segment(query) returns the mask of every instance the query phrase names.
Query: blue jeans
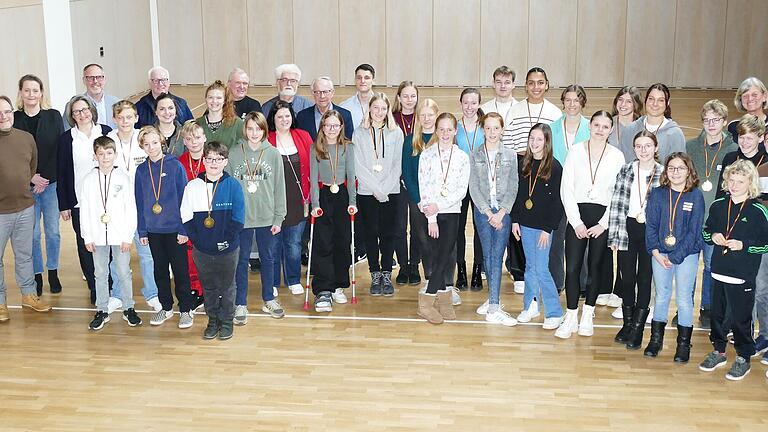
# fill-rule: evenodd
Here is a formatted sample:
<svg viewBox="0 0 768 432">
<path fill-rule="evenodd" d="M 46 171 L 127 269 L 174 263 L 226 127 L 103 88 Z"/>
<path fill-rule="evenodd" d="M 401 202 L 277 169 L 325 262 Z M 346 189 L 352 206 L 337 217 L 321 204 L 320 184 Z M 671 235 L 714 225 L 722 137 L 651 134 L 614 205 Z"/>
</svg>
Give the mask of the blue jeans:
<svg viewBox="0 0 768 432">
<path fill-rule="evenodd" d="M 44 191 L 40 194 L 32 193 L 34 200 L 35 221 L 33 235 L 33 266 L 35 274 L 41 274 L 44 270 L 44 266 L 41 245 L 41 233 L 40 220 L 42 216 L 45 235 L 46 257 L 45 267 L 49 270 L 56 270 L 59 266 L 60 247 L 59 212 L 57 193 L 56 188 L 57 184 L 55 182 L 48 185 Z"/>
<path fill-rule="evenodd" d="M 705 243 L 702 252 L 704 267 L 702 278 L 701 305 L 701 309 L 710 309 L 712 298 L 712 288 L 711 267 L 711 263 L 714 245 L 709 245 Z"/>
<path fill-rule="evenodd" d="M 499 231 L 489 225 L 487 216 L 474 208 L 473 213 L 473 220 L 476 226 L 482 247 L 483 253 L 483 263 L 488 283 L 489 293 L 489 304 L 499 305 L 499 297 L 504 254 L 508 243 L 511 230 L 511 217 L 507 214 L 502 219 L 502 227 Z M 494 212 L 498 210 L 493 209 Z"/>
<path fill-rule="evenodd" d="M 107 312 L 109 298 L 108 271 L 116 272 L 117 277 L 113 279 L 114 283 L 121 282 L 123 286 L 129 288 L 119 297 L 113 294 L 113 296 L 121 299 L 123 304 L 123 311 L 134 307 L 134 302 L 132 294 L 132 283 L 130 271 L 130 261 L 131 255 L 130 251 L 124 253 L 120 251 L 120 246 L 106 246 L 96 246 L 93 254 L 96 297 L 96 307 L 98 311 Z M 110 266 L 110 253 L 111 251 L 112 261 Z M 108 264 L 112 269 L 108 269 Z"/>
<path fill-rule="evenodd" d="M 144 285 L 141 289 L 142 295 L 146 301 L 158 297 L 158 290 L 154 276 L 154 262 L 149 245 L 141 245 L 137 231 L 134 236 L 134 242 L 139 260 L 142 278 Z M 121 290 L 119 274 L 116 268 L 113 256 L 113 261 L 110 265 L 110 273 L 113 282 L 112 287 L 111 297 L 121 298 Z"/>
<path fill-rule="evenodd" d="M 273 254 L 274 250 L 275 237 L 271 232 L 271 226 L 266 227 L 250 228 L 241 230 L 240 239 L 240 245 L 238 261 L 235 277 L 237 289 L 235 303 L 237 305 L 247 305 L 248 285 L 249 261 L 253 240 L 255 235 L 258 247 L 261 264 L 260 276 L 261 282 L 262 300 L 266 302 L 274 299 L 272 283 L 274 279 L 275 263 Z"/>
<path fill-rule="evenodd" d="M 301 270 L 301 240 L 306 221 L 302 221 L 295 225 L 291 226 L 283 226 L 281 232 L 274 236 L 275 243 L 274 246 L 274 287 L 279 287 L 281 284 L 281 274 L 282 276 L 281 265 L 284 272 L 284 278 L 287 285 L 300 284 Z"/>
<path fill-rule="evenodd" d="M 689 327 L 693 326 L 693 291 L 695 286 L 699 255 L 693 254 L 686 257 L 681 264 L 673 265 L 671 269 L 667 270 L 658 263 L 655 258 L 652 258 L 653 277 L 656 289 L 655 305 L 653 316 L 654 321 L 667 323 L 668 319 L 668 311 L 672 293 L 674 277 L 676 296 L 676 302 L 678 310 L 678 322 L 680 326 Z"/>
<path fill-rule="evenodd" d="M 522 242 L 526 259 L 525 274 L 524 309 L 528 309 L 535 296 L 543 302 L 546 318 L 559 317 L 563 315 L 556 286 L 549 268 L 549 257 L 552 240 L 551 234 L 547 244 L 542 248 L 538 246 L 539 239 L 543 230 L 531 228 L 520 225 Z"/>
</svg>

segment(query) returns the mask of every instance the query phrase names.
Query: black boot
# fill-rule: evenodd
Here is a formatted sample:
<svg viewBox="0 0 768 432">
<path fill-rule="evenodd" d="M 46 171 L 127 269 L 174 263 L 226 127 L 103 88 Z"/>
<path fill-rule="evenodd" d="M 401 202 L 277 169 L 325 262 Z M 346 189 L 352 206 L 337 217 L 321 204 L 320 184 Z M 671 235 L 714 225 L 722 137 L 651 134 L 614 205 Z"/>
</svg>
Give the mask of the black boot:
<svg viewBox="0 0 768 432">
<path fill-rule="evenodd" d="M 468 288 L 467 272 L 466 267 L 466 262 L 457 262 L 457 274 L 455 287 L 462 291 L 466 291 Z"/>
<path fill-rule="evenodd" d="M 48 270 L 48 278 L 50 289 L 51 294 L 58 294 L 62 292 L 62 287 L 57 274 L 57 270 L 55 269 L 53 270 Z"/>
<path fill-rule="evenodd" d="M 410 265 L 406 264 L 401 264 L 400 269 L 397 276 L 395 280 L 396 284 L 401 285 L 408 284 L 410 269 Z"/>
<path fill-rule="evenodd" d="M 677 327 L 678 331 L 677 342 L 677 346 L 674 358 L 674 362 L 682 363 L 686 363 L 689 361 L 690 351 L 692 345 L 690 344 L 693 328 L 694 327 L 685 327 L 678 325 Z"/>
<path fill-rule="evenodd" d="M 634 350 L 639 349 L 642 344 L 644 334 L 645 322 L 650 312 L 650 308 L 638 308 L 636 307 L 633 314 L 631 328 L 626 345 L 627 349 Z"/>
<path fill-rule="evenodd" d="M 38 297 L 42 296 L 43 288 L 43 281 L 42 274 L 36 273 L 34 276 L 35 281 L 36 285 L 36 292 Z"/>
<path fill-rule="evenodd" d="M 480 291 L 483 289 L 482 276 L 482 264 L 478 263 L 474 263 L 473 268 L 470 288 L 472 292 L 473 291 Z"/>
<path fill-rule="evenodd" d="M 614 341 L 618 343 L 625 344 L 628 342 L 630 333 L 632 328 L 632 320 L 635 308 L 634 305 L 622 305 L 623 321 L 623 326 L 616 335 Z"/>
<path fill-rule="evenodd" d="M 650 357 L 657 357 L 658 353 L 662 350 L 663 346 L 663 342 L 666 323 L 656 321 L 652 321 L 651 326 L 651 337 L 649 343 L 644 351 L 644 355 Z"/>
<path fill-rule="evenodd" d="M 208 340 L 213 339 L 217 337 L 219 333 L 220 322 L 217 318 L 209 317 L 207 326 L 204 331 L 203 338 Z"/>
<path fill-rule="evenodd" d="M 421 282 L 421 278 L 419 270 L 419 265 L 417 264 L 411 264 L 410 266 L 409 264 L 410 270 L 408 277 L 408 284 L 411 285 L 419 285 Z"/>
</svg>

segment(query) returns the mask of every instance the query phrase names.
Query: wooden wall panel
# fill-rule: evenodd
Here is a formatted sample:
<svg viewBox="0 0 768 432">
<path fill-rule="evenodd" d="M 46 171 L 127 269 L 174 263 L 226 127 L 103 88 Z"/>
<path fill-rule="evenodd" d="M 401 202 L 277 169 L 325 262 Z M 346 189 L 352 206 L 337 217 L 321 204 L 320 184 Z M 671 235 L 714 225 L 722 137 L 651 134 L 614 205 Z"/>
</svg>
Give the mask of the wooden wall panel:
<svg viewBox="0 0 768 432">
<path fill-rule="evenodd" d="M 287 1 L 259 0 L 247 0 L 248 39 L 249 47 L 249 74 L 252 84 L 261 85 L 275 85 L 274 68 L 280 64 L 294 62 L 293 35 L 293 15 L 291 3 Z"/>
<path fill-rule="evenodd" d="M 209 84 L 218 79 L 226 83 L 230 71 L 235 67 L 246 68 L 249 63 L 248 52 L 246 0 L 202 0 L 202 24 L 204 45 L 191 47 L 193 52 L 204 62 L 205 84 Z"/>
<path fill-rule="evenodd" d="M 481 0 L 481 25 L 480 75 L 478 84 L 484 86 L 490 86 L 492 82 L 492 75 L 494 70 L 501 65 L 506 65 L 516 72 L 516 84 L 520 85 L 528 68 L 529 26 L 529 0 Z"/>
<path fill-rule="evenodd" d="M 403 80 L 412 80 L 418 85 L 433 85 L 432 77 L 433 73 L 433 0 L 410 0 L 407 7 L 401 7 L 404 5 L 398 0 L 386 0 L 386 19 L 387 59 L 386 63 L 387 75 L 387 84 L 396 85 Z"/>
<path fill-rule="evenodd" d="M 294 28 L 294 51 L 296 62 L 302 70 L 302 84 L 310 84 L 313 79 L 320 76 L 328 76 L 335 78 L 339 76 L 339 7 L 338 0 L 293 0 Z"/>
<path fill-rule="evenodd" d="M 616 59 L 624 59 L 627 5 L 626 0 L 579 0 L 578 5 L 577 47 L 576 66 L 576 82 L 584 86 L 594 87 L 609 86 L 622 86 L 624 78 L 624 62 Z"/>
<path fill-rule="evenodd" d="M 673 75 L 675 28 L 676 3 L 668 0 L 628 0 L 626 20 L 626 40 L 624 60 L 624 85 L 647 86 L 657 82 L 672 83 Z"/>
<path fill-rule="evenodd" d="M 768 56 L 766 52 L 766 44 L 768 40 L 768 4 L 763 0 L 728 0 L 723 76 L 723 86 L 736 87 L 746 78 L 750 76 L 756 76 L 765 82 L 768 81 Z"/>
<path fill-rule="evenodd" d="M 8 96 L 14 104 L 17 94 L 19 77 L 29 73 L 34 74 L 42 79 L 48 89 L 48 72 L 47 67 L 45 34 L 41 31 L 37 32 L 30 32 L 29 28 L 44 29 L 42 4 L 4 8 L 0 14 L 0 27 L 5 35 L 24 35 L 23 43 L 5 43 L 3 47 L 3 59 L 0 63 L 0 93 Z M 29 53 L 40 53 L 35 55 Z"/>
<path fill-rule="evenodd" d="M 149 2 L 129 2 L 114 0 L 113 14 L 115 26 L 112 28 L 131 28 L 130 43 L 127 43 L 126 34 L 116 33 L 114 40 L 114 48 L 105 55 L 114 57 L 112 63 L 116 68 L 105 71 L 108 76 L 107 91 L 120 97 L 126 97 L 144 91 L 148 88 L 147 71 L 151 68 L 153 63 Z M 75 65 L 82 70 L 82 65 Z M 113 31 L 109 28 L 105 32 Z"/>
<path fill-rule="evenodd" d="M 577 36 L 577 2 L 570 0 L 537 0 L 530 3 L 529 22 L 528 68 L 536 66 L 544 68 L 547 72 L 551 87 L 566 86 L 573 83 L 575 79 Z M 519 81 L 522 86 L 524 82 L 525 71 L 521 71 Z"/>
<path fill-rule="evenodd" d="M 335 83 L 346 85 L 354 85 L 354 70 L 360 63 L 370 63 L 376 71 L 375 82 L 381 85 L 387 85 L 386 56 L 386 37 L 385 0 L 339 0 L 340 62 L 339 76 L 333 78 Z"/>
<path fill-rule="evenodd" d="M 459 82 L 466 86 L 477 86 L 480 79 L 479 73 L 481 48 L 481 0 L 440 0 L 434 9 L 433 20 L 433 53 L 432 57 L 433 69 L 433 84 L 437 86 L 442 85 L 455 85 Z"/>
<path fill-rule="evenodd" d="M 204 59 L 199 50 L 204 46 L 202 15 L 202 5 L 201 0 L 157 0 L 159 28 L 160 52 L 162 66 L 169 70 L 172 83 L 193 84 L 203 84 L 205 80 L 205 74 Z"/>
<path fill-rule="evenodd" d="M 674 72 L 673 77 L 673 86 L 718 87 L 722 85 L 727 0 L 677 0 Z"/>
</svg>

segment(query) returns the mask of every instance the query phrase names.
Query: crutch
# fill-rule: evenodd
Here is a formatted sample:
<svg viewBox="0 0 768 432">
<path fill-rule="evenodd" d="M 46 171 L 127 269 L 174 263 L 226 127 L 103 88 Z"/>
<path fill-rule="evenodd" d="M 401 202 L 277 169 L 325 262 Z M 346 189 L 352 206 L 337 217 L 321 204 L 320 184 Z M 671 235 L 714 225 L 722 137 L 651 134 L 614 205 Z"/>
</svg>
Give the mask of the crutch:
<svg viewBox="0 0 768 432">
<path fill-rule="evenodd" d="M 355 214 L 350 214 L 351 230 L 351 255 L 352 259 L 351 272 L 351 279 L 352 293 L 351 304 L 357 304 L 356 289 L 355 264 L 356 264 L 355 247 Z"/>
<path fill-rule="evenodd" d="M 309 293 L 311 289 L 310 280 L 312 257 L 312 252 L 313 242 L 315 223 L 315 216 L 310 216 L 310 235 L 308 247 L 309 248 L 308 255 L 307 275 L 306 278 L 305 300 L 303 310 L 308 311 L 309 309 Z M 318 216 L 322 216 L 322 209 L 318 208 L 317 210 Z"/>
</svg>

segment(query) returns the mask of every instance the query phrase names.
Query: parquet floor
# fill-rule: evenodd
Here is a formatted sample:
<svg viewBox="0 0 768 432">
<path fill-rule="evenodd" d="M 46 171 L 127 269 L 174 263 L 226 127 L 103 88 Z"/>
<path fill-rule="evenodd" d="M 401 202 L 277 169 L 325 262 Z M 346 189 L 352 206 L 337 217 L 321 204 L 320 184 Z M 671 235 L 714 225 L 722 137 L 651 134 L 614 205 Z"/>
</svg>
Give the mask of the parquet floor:
<svg viewBox="0 0 768 432">
<path fill-rule="evenodd" d="M 669 329 L 664 349 L 658 359 L 647 359 L 612 342 L 619 323 L 610 317 L 611 308 L 597 307 L 595 337 L 558 340 L 537 322 L 512 328 L 487 325 L 473 310 L 486 299 L 487 292 L 463 293 L 457 321 L 436 327 L 416 318 L 416 287 L 398 286 L 395 298 L 374 298 L 367 296 L 367 265 L 358 264 L 359 304 L 336 305 L 330 315 L 302 311 L 303 296 L 292 296 L 284 287 L 278 296 L 289 315 L 278 321 L 258 313 L 228 341 L 204 341 L 200 338 L 206 319 L 199 315 L 192 330 L 178 330 L 175 317 L 159 328 L 149 326 L 149 313 L 142 313 L 143 326 L 130 329 L 117 312 L 101 332 L 90 332 L 86 327 L 93 314 L 75 256 L 74 236 L 69 223 L 62 223 L 62 295 L 44 295 L 57 309 L 44 315 L 19 309 L 20 297 L 13 276 L 13 258 L 9 246 L 5 258 L 11 321 L 0 326 L 0 431 L 173 431 L 190 430 L 317 431 L 659 431 L 761 430 L 768 426 L 766 366 L 754 360 L 752 373 L 741 382 L 727 382 L 724 368 L 710 374 L 700 372 L 695 365 L 711 349 L 705 331 L 695 331 L 691 364 L 677 365 L 672 362 L 676 332 Z M 674 91 L 672 112 L 681 124 L 698 129 L 698 107 L 712 97 L 732 100 L 731 92 Z M 444 107 L 458 111 L 455 89 L 425 89 L 421 96 L 434 95 Z M 588 112 L 610 105 L 614 90 L 590 90 Z M 501 301 L 516 315 L 523 297 L 513 294 L 511 281 L 505 276 Z M 201 88 L 187 87 L 174 89 L 195 107 L 202 102 Z M 260 311 L 259 274 L 251 274 L 251 311 Z M 274 89 L 253 89 L 254 96 L 265 101 Z M 137 259 L 133 260 L 135 286 L 140 287 Z M 136 288 L 139 309 L 147 309 Z M 685 129 L 687 137 L 696 130 Z"/>
</svg>

